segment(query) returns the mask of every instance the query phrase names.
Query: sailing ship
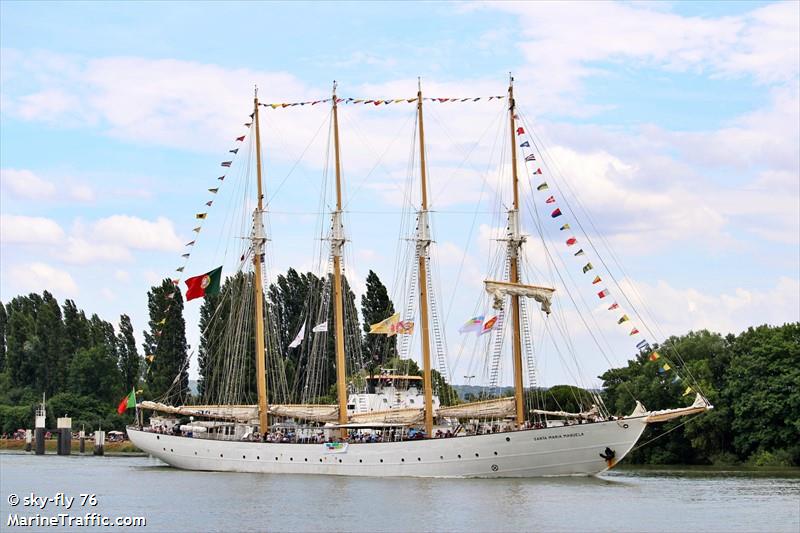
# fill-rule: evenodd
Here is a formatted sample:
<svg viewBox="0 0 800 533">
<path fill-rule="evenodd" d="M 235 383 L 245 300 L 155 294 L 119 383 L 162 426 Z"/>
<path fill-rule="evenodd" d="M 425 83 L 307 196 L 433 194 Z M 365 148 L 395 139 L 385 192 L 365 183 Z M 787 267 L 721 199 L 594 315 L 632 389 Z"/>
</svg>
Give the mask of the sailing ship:
<svg viewBox="0 0 800 533">
<path fill-rule="evenodd" d="M 581 412 L 546 409 L 544 403 L 533 407 L 526 399 L 525 377 L 528 391 L 534 390 L 534 364 L 531 353 L 529 299 L 539 303 L 544 320 L 550 313 L 554 288 L 523 283 L 522 247 L 527 237 L 522 233 L 520 181 L 517 149 L 520 133 L 512 77 L 505 98 L 510 142 L 511 203 L 506 214 L 503 259 L 497 277 L 485 280 L 485 297 L 495 310 L 488 347 L 499 359 L 505 331 L 510 331 L 514 396 L 482 398 L 478 401 L 443 406 L 434 390 L 431 349 L 439 335 L 433 330 L 431 316 L 430 248 L 431 244 L 423 105 L 427 100 L 419 87 L 416 97 L 404 100 L 416 106 L 420 189 L 413 244 L 414 262 L 411 283 L 419 321 L 415 324 L 408 310 L 372 327 L 376 334 L 398 335 L 406 353 L 409 338 L 416 328 L 420 338 L 421 376 L 398 373 L 388 369 L 366 376 L 359 391 L 347 373 L 343 260 L 345 243 L 339 127 L 339 105 L 363 100 L 338 98 L 335 83 L 330 102 L 334 169 L 335 207 L 332 211 L 328 236 L 330 273 L 325 290 L 333 310 L 336 386 L 336 404 L 268 402 L 267 378 L 283 370 L 269 356 L 272 336 L 264 290 L 262 266 L 266 243 L 259 110 L 264 106 L 255 95 L 251 126 L 255 134 L 256 196 L 246 261 L 252 269 L 247 320 L 253 323 L 257 404 L 172 405 L 155 401 L 141 401 L 137 408 L 157 411 L 174 420 L 190 417 L 190 423 L 163 429 L 164 418 L 152 417 L 151 427 L 128 426 L 129 439 L 140 449 L 174 467 L 191 470 L 324 475 L 493 478 L 599 474 L 613 467 L 632 450 L 648 425 L 713 409 L 699 391 L 692 406 L 650 412 L 640 403 L 626 416 L 612 416 L 594 392 Z M 308 362 L 306 388 L 319 375 Z M 491 366 L 494 383 L 499 379 L 496 359 Z M 319 353 L 324 342 L 314 338 L 312 344 Z M 309 310 L 303 329 L 313 316 Z"/>
</svg>

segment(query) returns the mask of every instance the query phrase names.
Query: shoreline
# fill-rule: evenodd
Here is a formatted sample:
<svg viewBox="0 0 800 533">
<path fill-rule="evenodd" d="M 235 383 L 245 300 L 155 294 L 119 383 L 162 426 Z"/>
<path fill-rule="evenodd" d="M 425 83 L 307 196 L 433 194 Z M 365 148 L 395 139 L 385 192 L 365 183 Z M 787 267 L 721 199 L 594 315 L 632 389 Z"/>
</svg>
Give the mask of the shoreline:
<svg viewBox="0 0 800 533">
<path fill-rule="evenodd" d="M 135 447 L 131 442 L 126 440 L 118 442 L 107 442 L 104 446 L 104 455 L 125 456 L 146 456 L 147 454 Z M 0 453 L 28 453 L 34 456 L 34 451 L 28 452 L 25 451 L 26 442 L 24 440 L 8 439 L 0 439 Z M 80 441 L 76 439 L 72 440 L 71 455 L 86 456 L 93 455 L 94 445 L 94 440 L 87 438 L 85 447 L 86 451 L 81 455 L 79 451 L 80 447 Z M 45 441 L 45 455 L 56 455 L 57 449 L 57 439 L 49 439 Z"/>
</svg>

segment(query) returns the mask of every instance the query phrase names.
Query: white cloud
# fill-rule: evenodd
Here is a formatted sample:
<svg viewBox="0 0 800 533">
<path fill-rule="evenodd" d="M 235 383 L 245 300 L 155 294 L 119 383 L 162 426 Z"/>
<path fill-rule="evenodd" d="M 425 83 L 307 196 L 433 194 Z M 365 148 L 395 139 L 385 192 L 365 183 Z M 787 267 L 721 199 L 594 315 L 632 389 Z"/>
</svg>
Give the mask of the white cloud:
<svg viewBox="0 0 800 533">
<path fill-rule="evenodd" d="M 183 244 L 175 232 L 172 222 L 164 217 L 158 217 L 155 221 L 151 221 L 128 215 L 114 215 L 108 218 L 100 219 L 92 224 L 91 234 L 94 239 L 102 242 L 144 250 L 176 251 L 181 249 Z"/>
<path fill-rule="evenodd" d="M 129 272 L 119 269 L 121 270 L 116 270 L 114 273 L 114 278 L 118 281 L 125 283 L 129 282 L 131 278 Z"/>
<path fill-rule="evenodd" d="M 18 197 L 33 199 L 45 199 L 53 197 L 56 192 L 56 187 L 50 182 L 38 176 L 30 170 L 20 169 L 4 168 L 0 170 L 0 181 L 3 189 Z"/>
<path fill-rule="evenodd" d="M 133 257 L 129 249 L 124 246 L 110 243 L 91 241 L 76 237 L 69 237 L 64 247 L 54 254 L 64 262 L 78 264 L 84 264 L 100 262 L 121 262 L 132 261 Z"/>
<path fill-rule="evenodd" d="M 0 217 L 0 240 L 4 243 L 33 244 L 55 244 L 61 241 L 64 237 L 64 232 L 60 226 L 54 221 L 48 218 L 23 216 L 2 214 Z"/>
<path fill-rule="evenodd" d="M 93 189 L 89 186 L 85 184 L 75 184 L 70 187 L 69 195 L 72 199 L 77 201 L 84 202 L 93 202 L 95 199 L 95 193 Z"/>
<path fill-rule="evenodd" d="M 79 292 L 77 284 L 69 273 L 65 271 L 59 270 L 47 264 L 39 262 L 17 265 L 12 266 L 10 270 L 10 277 L 16 288 L 21 291 L 25 291 L 40 292 L 44 290 L 48 290 L 58 294 L 69 296 L 75 295 Z"/>
</svg>

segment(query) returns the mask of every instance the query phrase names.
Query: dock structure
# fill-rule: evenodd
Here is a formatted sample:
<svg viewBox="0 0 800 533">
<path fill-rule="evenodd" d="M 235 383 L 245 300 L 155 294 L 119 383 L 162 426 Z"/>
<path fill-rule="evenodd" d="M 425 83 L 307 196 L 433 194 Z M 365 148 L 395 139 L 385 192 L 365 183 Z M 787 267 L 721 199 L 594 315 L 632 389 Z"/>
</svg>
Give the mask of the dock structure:
<svg viewBox="0 0 800 533">
<path fill-rule="evenodd" d="M 57 450 L 58 455 L 70 455 L 71 451 L 72 433 L 72 425 L 71 418 L 66 416 L 58 418 L 57 423 L 57 433 L 58 435 Z"/>
<path fill-rule="evenodd" d="M 93 454 L 100 456 L 104 455 L 105 431 L 97 430 L 94 434 L 95 441 Z"/>
<path fill-rule="evenodd" d="M 45 451 L 46 413 L 45 402 L 45 398 L 43 394 L 43 399 L 35 414 L 35 433 L 34 437 L 35 445 L 35 455 L 44 455 Z"/>
</svg>

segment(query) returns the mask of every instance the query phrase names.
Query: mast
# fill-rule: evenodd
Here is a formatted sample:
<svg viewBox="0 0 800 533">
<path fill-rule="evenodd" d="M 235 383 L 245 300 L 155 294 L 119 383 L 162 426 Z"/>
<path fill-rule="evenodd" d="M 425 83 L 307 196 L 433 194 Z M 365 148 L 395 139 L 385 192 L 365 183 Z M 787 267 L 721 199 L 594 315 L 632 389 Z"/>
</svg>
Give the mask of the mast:
<svg viewBox="0 0 800 533">
<path fill-rule="evenodd" d="M 511 161 L 513 185 L 513 207 L 508 213 L 508 249 L 510 262 L 509 281 L 513 283 L 519 283 L 519 251 L 525 239 L 520 233 L 519 214 L 519 183 L 517 167 L 517 148 L 515 118 L 515 102 L 513 94 L 513 77 L 510 77 L 508 93 L 511 146 Z M 519 428 L 524 422 L 524 404 L 523 397 L 524 393 L 523 380 L 521 335 L 520 295 L 512 295 L 512 329 L 513 333 L 512 352 L 514 375 L 514 381 L 516 424 Z"/>
<path fill-rule="evenodd" d="M 428 250 L 431 242 L 428 221 L 427 182 L 424 136 L 423 115 L 423 102 L 421 88 L 421 82 L 418 82 L 418 100 L 417 104 L 419 133 L 421 192 L 421 208 L 418 215 L 417 244 L 418 272 L 420 307 L 421 335 L 423 370 L 424 416 L 426 436 L 431 439 L 433 426 L 432 387 L 430 352 L 430 338 L 428 312 L 427 266 Z"/>
<path fill-rule="evenodd" d="M 347 424 L 347 397 L 344 334 L 344 322 L 342 284 L 341 265 L 342 249 L 345 241 L 343 232 L 340 152 L 338 124 L 338 104 L 336 92 L 336 83 L 334 80 L 332 97 L 336 186 L 336 209 L 332 216 L 332 228 L 331 249 L 333 257 L 334 288 L 335 348 L 339 425 Z M 341 433 L 342 438 L 347 438 L 347 428 L 342 428 Z"/>
<path fill-rule="evenodd" d="M 263 198 L 261 152 L 259 121 L 259 107 L 256 88 L 254 99 L 254 122 L 256 134 L 257 192 L 257 206 L 253 219 L 254 219 L 252 240 L 254 253 L 253 259 L 254 273 L 255 307 L 256 358 L 259 423 L 259 430 L 263 434 L 269 431 L 268 405 L 267 395 L 265 351 L 263 295 L 261 265 L 266 238 L 264 233 L 263 216 Z"/>
</svg>

